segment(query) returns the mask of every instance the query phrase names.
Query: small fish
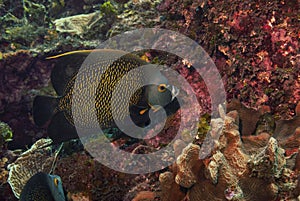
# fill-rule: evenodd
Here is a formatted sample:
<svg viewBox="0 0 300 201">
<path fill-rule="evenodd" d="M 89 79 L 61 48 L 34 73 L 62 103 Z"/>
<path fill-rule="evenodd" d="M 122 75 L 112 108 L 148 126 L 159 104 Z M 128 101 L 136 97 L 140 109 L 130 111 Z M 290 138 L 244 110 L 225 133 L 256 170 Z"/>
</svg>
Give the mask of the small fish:
<svg viewBox="0 0 300 201">
<path fill-rule="evenodd" d="M 47 173 L 38 172 L 29 179 L 22 190 L 20 197 L 20 201 L 66 201 L 65 194 L 62 184 L 61 178 L 59 176 L 55 175 L 45 174 Z"/>
<path fill-rule="evenodd" d="M 77 73 L 82 73 L 79 69 L 83 62 L 89 69 L 90 77 L 96 77 L 97 81 L 86 84 L 86 81 L 79 80 L 81 84 L 76 88 L 82 94 L 89 94 L 93 89 L 96 90 L 95 99 L 93 103 L 94 108 L 90 108 L 83 104 L 80 109 L 85 116 L 80 117 L 80 123 L 83 128 L 89 128 L 94 126 L 91 124 L 93 116 L 89 115 L 90 111 L 96 109 L 96 114 L 100 128 L 107 128 L 114 127 L 114 120 L 125 121 L 129 114 L 133 122 L 137 125 L 143 127 L 150 123 L 149 112 L 151 108 L 155 111 L 165 108 L 167 115 L 175 113 L 179 108 L 179 104 L 177 98 L 179 91 L 176 87 L 169 84 L 167 78 L 161 74 L 161 70 L 149 71 L 144 71 L 138 70 L 130 74 L 126 74 L 130 71 L 144 65 L 151 65 L 157 69 L 157 65 L 150 64 L 136 56 L 122 51 L 105 49 L 97 50 L 86 50 L 69 52 L 55 56 L 49 57 L 47 59 L 59 59 L 51 74 L 51 81 L 53 86 L 59 97 L 39 96 L 35 97 L 33 104 L 33 116 L 35 124 L 39 126 L 45 126 L 51 119 L 48 129 L 48 134 L 55 144 L 72 139 L 78 138 L 72 116 L 73 88 L 79 77 Z M 130 98 L 129 107 L 129 111 L 123 111 L 121 106 L 127 104 L 126 100 L 122 97 L 118 97 L 114 101 L 112 97 L 113 91 L 119 80 L 125 75 L 129 77 L 126 80 L 126 86 L 121 89 L 122 94 L 126 95 L 138 88 Z M 76 103 L 84 103 L 87 97 L 81 96 L 76 99 Z M 147 80 L 153 81 L 155 84 L 139 87 Z M 111 107 L 112 100 L 117 105 L 116 109 Z M 119 115 L 113 120 L 113 112 Z M 90 53 L 92 53 L 87 60 L 86 59 Z M 95 84 L 98 80 L 99 83 Z"/>
</svg>

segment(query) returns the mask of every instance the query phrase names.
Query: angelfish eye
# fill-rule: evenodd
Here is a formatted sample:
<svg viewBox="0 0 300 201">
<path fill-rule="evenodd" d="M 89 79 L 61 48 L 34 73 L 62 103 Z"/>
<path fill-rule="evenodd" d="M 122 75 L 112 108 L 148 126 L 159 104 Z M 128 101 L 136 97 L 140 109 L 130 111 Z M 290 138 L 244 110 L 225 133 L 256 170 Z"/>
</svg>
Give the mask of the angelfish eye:
<svg viewBox="0 0 300 201">
<path fill-rule="evenodd" d="M 160 84 L 158 87 L 158 91 L 161 92 L 165 92 L 167 88 L 166 84 Z"/>
<path fill-rule="evenodd" d="M 56 178 L 54 178 L 53 181 L 55 186 L 58 187 L 59 180 Z"/>
</svg>

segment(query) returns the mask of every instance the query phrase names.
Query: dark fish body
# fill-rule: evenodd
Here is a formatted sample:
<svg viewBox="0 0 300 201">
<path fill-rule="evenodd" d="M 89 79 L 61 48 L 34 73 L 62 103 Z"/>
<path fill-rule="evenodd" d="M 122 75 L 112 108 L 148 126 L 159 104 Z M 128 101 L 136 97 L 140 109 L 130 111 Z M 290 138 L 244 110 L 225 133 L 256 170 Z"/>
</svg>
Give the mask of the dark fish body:
<svg viewBox="0 0 300 201">
<path fill-rule="evenodd" d="M 98 126 L 92 124 L 93 114 L 92 109 L 95 109 L 98 122 L 101 128 L 107 128 L 113 126 L 115 120 L 122 121 L 129 115 L 137 126 L 143 126 L 149 123 L 148 110 L 153 105 L 167 106 L 176 99 L 173 94 L 173 86 L 168 85 L 168 80 L 158 71 L 139 70 L 139 66 L 148 65 L 148 63 L 134 55 L 122 51 L 110 50 L 98 50 L 94 51 L 75 51 L 52 57 L 50 59 L 59 59 L 51 74 L 51 82 L 59 97 L 36 96 L 33 105 L 33 115 L 35 123 L 39 126 L 45 125 L 48 120 L 51 119 L 48 129 L 48 133 L 54 142 L 59 142 L 64 141 L 78 137 L 76 131 L 72 114 L 72 103 L 76 102 L 81 115 L 79 117 L 80 127 L 85 127 L 89 128 Z M 126 74 L 125 84 L 121 89 L 122 96 L 112 98 L 114 90 L 118 83 Z M 89 107 L 86 101 L 87 98 L 85 94 L 93 96 L 92 107 Z M 148 80 L 153 81 L 158 85 L 150 85 L 143 87 L 141 84 Z M 127 103 L 124 97 L 130 97 L 129 106 L 129 110 L 124 110 L 124 107 Z M 74 88 L 76 85 L 76 93 L 84 95 L 74 96 Z M 127 73 L 135 68 L 134 73 L 128 74 Z M 110 107 L 112 102 L 118 107 Z M 166 87 L 162 91 L 159 86 Z M 85 67 L 80 69 L 82 62 Z M 133 95 L 130 95 L 131 91 L 135 91 Z M 172 106 L 173 111 L 178 110 Z M 113 113 L 118 115 L 113 118 Z M 175 104 L 177 108 L 179 104 Z"/>
<path fill-rule="evenodd" d="M 28 180 L 23 189 L 20 196 L 20 201 L 66 201 L 63 188 L 61 180 L 59 176 L 46 174 L 46 173 L 39 172 L 34 175 Z"/>
</svg>

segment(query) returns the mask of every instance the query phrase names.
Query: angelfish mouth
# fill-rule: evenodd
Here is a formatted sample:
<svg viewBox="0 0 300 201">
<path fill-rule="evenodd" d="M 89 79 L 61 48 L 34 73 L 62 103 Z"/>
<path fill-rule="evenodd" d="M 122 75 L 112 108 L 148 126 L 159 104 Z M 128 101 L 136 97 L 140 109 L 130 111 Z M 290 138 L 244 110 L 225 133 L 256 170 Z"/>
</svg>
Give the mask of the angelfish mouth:
<svg viewBox="0 0 300 201">
<path fill-rule="evenodd" d="M 173 86 L 172 85 L 171 92 L 172 96 L 171 101 L 175 100 L 173 99 L 177 97 L 180 92 L 180 91 L 177 87 Z"/>
</svg>

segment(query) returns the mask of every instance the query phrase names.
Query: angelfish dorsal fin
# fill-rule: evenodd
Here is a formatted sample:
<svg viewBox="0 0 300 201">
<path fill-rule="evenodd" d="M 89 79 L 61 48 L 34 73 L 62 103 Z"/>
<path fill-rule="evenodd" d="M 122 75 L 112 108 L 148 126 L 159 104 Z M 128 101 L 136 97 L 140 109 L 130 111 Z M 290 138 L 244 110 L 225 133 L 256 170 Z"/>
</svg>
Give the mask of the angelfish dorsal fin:
<svg viewBox="0 0 300 201">
<path fill-rule="evenodd" d="M 66 87 L 71 78 L 76 75 L 82 64 L 86 58 L 92 51 L 93 50 L 84 50 L 80 51 L 77 51 L 69 52 L 54 56 L 48 57 L 46 58 L 49 59 L 53 59 L 57 60 L 56 64 L 51 73 L 51 80 L 53 87 L 59 96 L 63 96 Z"/>
</svg>

